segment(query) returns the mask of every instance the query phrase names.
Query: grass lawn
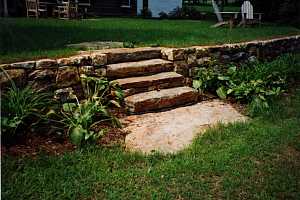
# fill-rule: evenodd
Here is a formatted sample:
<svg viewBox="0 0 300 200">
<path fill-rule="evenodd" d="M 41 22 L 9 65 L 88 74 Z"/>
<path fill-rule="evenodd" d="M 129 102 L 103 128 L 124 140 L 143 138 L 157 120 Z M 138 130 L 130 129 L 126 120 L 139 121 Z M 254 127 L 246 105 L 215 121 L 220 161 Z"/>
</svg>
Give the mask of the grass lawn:
<svg viewBox="0 0 300 200">
<path fill-rule="evenodd" d="M 141 155 L 125 153 L 119 147 L 108 149 L 98 147 L 67 153 L 62 156 L 49 156 L 41 154 L 37 159 L 5 157 L 2 158 L 2 198 L 7 200 L 14 199 L 119 199 L 300 199 L 300 87 L 293 94 L 273 103 L 270 112 L 266 112 L 246 123 L 240 123 L 223 126 L 210 130 L 202 137 L 198 138 L 190 148 L 176 155 L 154 155 L 145 157 Z"/>
<path fill-rule="evenodd" d="M 250 28 L 236 28 L 232 30 L 228 28 L 221 28 L 215 29 L 209 27 L 215 22 L 207 21 L 177 20 L 154 20 L 118 18 L 105 18 L 93 20 L 73 21 L 50 19 L 37 19 L 7 18 L 9 19 L 0 18 L 0 63 L 4 63 L 44 57 L 53 57 L 69 55 L 74 53 L 75 49 L 66 48 L 65 45 L 73 43 L 92 41 L 111 41 L 132 42 L 139 46 L 177 46 L 177 47 L 194 45 L 215 44 L 260 39 L 292 34 L 299 34 L 300 30 L 296 28 L 271 24 L 266 24 L 260 27 Z"/>
</svg>

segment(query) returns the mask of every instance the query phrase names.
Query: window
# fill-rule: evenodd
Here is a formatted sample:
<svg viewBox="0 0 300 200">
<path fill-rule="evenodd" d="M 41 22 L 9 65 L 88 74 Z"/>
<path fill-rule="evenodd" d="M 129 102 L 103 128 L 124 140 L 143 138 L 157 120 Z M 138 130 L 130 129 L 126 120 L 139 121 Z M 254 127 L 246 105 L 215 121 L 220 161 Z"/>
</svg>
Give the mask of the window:
<svg viewBox="0 0 300 200">
<path fill-rule="evenodd" d="M 121 7 L 124 8 L 130 8 L 131 6 L 131 0 L 122 0 L 122 3 Z"/>
</svg>

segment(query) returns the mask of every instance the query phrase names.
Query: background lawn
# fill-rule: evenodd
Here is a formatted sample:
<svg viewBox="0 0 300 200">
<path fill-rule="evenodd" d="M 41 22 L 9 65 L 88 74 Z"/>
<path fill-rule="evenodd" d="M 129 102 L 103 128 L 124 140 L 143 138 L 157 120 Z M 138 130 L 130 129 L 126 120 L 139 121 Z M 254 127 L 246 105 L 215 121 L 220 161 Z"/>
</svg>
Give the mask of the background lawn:
<svg viewBox="0 0 300 200">
<path fill-rule="evenodd" d="M 40 155 L 35 159 L 6 157 L 2 158 L 2 178 L 1 191 L 2 199 L 10 200 L 21 199 L 136 199 L 300 199 L 300 86 L 291 96 L 286 96 L 279 101 L 273 103 L 270 112 L 264 112 L 261 116 L 246 123 L 240 123 L 232 124 L 226 127 L 222 126 L 208 131 L 203 137 L 198 138 L 190 148 L 176 155 L 155 155 L 144 157 L 142 155 L 126 153 L 117 148 L 108 149 L 97 147 L 77 151 L 60 156 L 52 156 Z"/>
<path fill-rule="evenodd" d="M 31 19 L 9 18 L 8 19 L 0 18 L 0 63 L 4 63 L 29 59 L 45 57 L 53 57 L 69 55 L 74 53 L 76 49 L 66 48 L 65 45 L 73 43 L 92 41 L 109 41 L 132 42 L 139 46 L 174 46 L 178 47 L 194 45 L 215 44 L 268 38 L 278 36 L 293 34 L 299 34 L 300 30 L 289 26 L 282 26 L 271 24 L 266 24 L 260 27 L 250 28 L 236 28 L 232 30 L 228 28 L 221 28 L 215 29 L 209 27 L 215 22 L 205 21 L 179 20 L 154 20 L 118 18 L 105 18 L 93 20 L 72 21 L 49 19 Z"/>
</svg>

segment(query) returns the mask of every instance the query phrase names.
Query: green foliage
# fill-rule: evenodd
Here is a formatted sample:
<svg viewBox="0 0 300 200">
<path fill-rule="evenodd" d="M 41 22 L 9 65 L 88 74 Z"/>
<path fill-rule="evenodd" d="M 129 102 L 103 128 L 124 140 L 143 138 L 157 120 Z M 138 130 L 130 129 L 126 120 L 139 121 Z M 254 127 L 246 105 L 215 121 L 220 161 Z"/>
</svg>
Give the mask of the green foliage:
<svg viewBox="0 0 300 200">
<path fill-rule="evenodd" d="M 121 125 L 117 118 L 112 115 L 108 110 L 109 107 L 114 106 L 120 107 L 120 104 L 123 98 L 123 93 L 116 82 L 110 82 L 104 78 L 98 78 L 82 76 L 83 83 L 85 90 L 86 100 L 79 102 L 78 98 L 74 95 L 75 100 L 76 98 L 76 103 L 68 103 L 64 104 L 61 112 L 65 119 L 63 120 L 68 127 L 68 134 L 72 142 L 73 143 L 79 146 L 94 141 L 105 134 L 106 130 L 104 128 L 98 132 L 93 131 L 93 126 L 94 127 L 102 122 L 109 121 L 115 126 L 121 126 Z"/>
<path fill-rule="evenodd" d="M 49 107 L 52 103 L 50 94 L 43 92 L 32 90 L 28 85 L 24 88 L 18 88 L 11 79 L 11 86 L 8 90 L 4 92 L 1 102 L 1 124 L 2 138 L 4 143 L 9 142 L 14 139 L 18 136 L 25 134 L 27 129 L 22 129 L 19 127 L 28 127 L 32 125 L 37 124 L 41 120 L 46 118 L 46 113 Z"/>
<path fill-rule="evenodd" d="M 277 96 L 284 92 L 287 87 L 287 78 L 294 76 L 300 71 L 300 65 L 295 56 L 289 55 L 285 55 L 272 62 L 254 63 L 249 64 L 239 67 L 232 65 L 226 67 L 222 66 L 211 66 L 207 68 L 199 68 L 198 72 L 193 83 L 194 88 L 201 92 L 205 91 L 214 92 L 222 99 L 225 99 L 230 96 L 244 103 L 249 103 L 251 113 L 255 113 L 255 111 L 267 109 L 269 107 L 268 103 L 272 98 Z"/>
</svg>

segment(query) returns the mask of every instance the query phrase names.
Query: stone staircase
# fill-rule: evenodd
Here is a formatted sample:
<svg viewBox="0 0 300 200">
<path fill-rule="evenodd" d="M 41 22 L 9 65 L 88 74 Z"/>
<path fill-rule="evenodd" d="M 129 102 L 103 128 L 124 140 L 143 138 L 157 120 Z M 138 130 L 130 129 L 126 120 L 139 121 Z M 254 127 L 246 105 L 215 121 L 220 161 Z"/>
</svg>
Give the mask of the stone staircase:
<svg viewBox="0 0 300 200">
<path fill-rule="evenodd" d="M 173 63 L 169 61 L 161 59 L 161 55 L 160 50 L 149 48 L 145 54 L 145 49 L 139 51 L 138 49 L 130 50 L 125 50 L 122 52 L 111 52 L 108 57 L 108 62 L 106 74 L 109 79 L 117 81 L 125 92 L 125 105 L 127 110 L 131 113 L 143 113 L 173 108 L 184 105 L 193 104 L 197 102 L 198 98 L 198 93 L 193 89 L 185 85 L 185 77 L 175 72 Z"/>
</svg>

